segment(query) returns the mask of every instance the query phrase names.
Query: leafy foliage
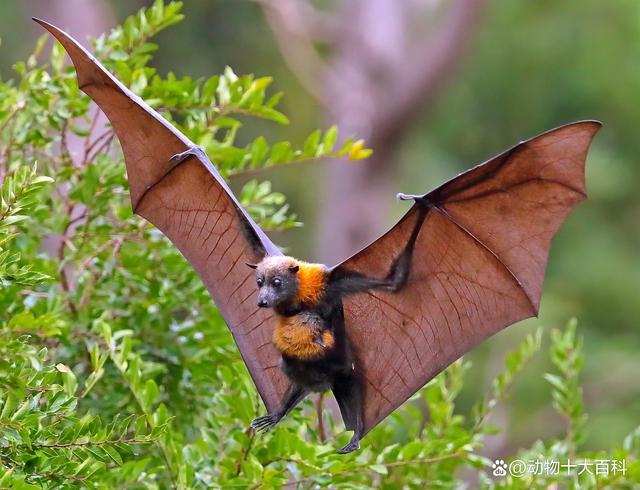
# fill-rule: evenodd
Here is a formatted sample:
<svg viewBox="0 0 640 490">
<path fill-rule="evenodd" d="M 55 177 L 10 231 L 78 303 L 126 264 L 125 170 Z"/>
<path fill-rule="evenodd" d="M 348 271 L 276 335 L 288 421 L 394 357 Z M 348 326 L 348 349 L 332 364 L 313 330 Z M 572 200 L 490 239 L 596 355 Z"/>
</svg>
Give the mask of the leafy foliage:
<svg viewBox="0 0 640 490">
<path fill-rule="evenodd" d="M 468 415 L 455 408 L 470 363 L 460 359 L 416 394 L 411 401 L 368 435 L 360 452 L 344 458 L 333 450 L 348 441 L 340 423 L 324 411 L 320 421 L 310 400 L 268 435 L 258 436 L 246 427 L 263 408 L 227 328 L 195 274 L 176 250 L 157 231 L 131 215 L 122 156 L 113 145 L 113 133 L 78 90 L 72 68 L 64 65 L 61 48 L 55 45 L 47 64 L 40 63 L 45 37 L 27 62 L 16 64 L 17 81 L 0 83 L 0 170 L 3 179 L 0 206 L 0 471 L 0 487 L 21 489 L 102 488 L 293 488 L 425 488 L 458 488 L 469 475 L 485 487 L 626 484 L 638 481 L 639 431 L 634 431 L 612 455 L 627 461 L 628 475 L 608 480 L 543 477 L 496 479 L 490 476 L 491 462 L 482 454 L 486 437 L 498 431 L 489 425 L 495 406 L 506 397 L 517 376 L 541 345 L 541 331 L 529 337 L 506 359 L 504 371 L 492 383 L 485 398 Z M 289 142 L 268 143 L 262 136 L 241 147 L 235 142 L 243 118 L 257 117 L 284 124 L 288 119 L 276 109 L 281 95 L 266 95 L 271 79 L 235 75 L 231 70 L 206 80 L 158 76 L 147 64 L 156 48 L 148 39 L 181 19 L 180 2 L 157 2 L 94 43 L 100 59 L 207 151 L 229 178 L 296 162 L 331 157 L 365 158 L 369 152 L 360 140 L 348 139 L 339 146 L 336 128 L 313 132 L 298 150 Z M 517 457 L 604 457 L 605 453 L 582 452 L 585 417 L 578 377 L 583 357 L 573 322 L 566 331 L 551 334 L 551 358 L 558 372 L 546 376 L 552 388 L 553 403 L 568 425 L 566 437 L 538 442 Z M 239 192 L 243 202 L 264 227 L 276 230 L 298 225 L 283 197 L 265 181 L 249 180 Z"/>
<path fill-rule="evenodd" d="M 4 248 L 16 235 L 11 232 L 12 227 L 28 218 L 24 213 L 35 207 L 37 195 L 42 186 L 52 180 L 46 176 L 36 176 L 35 170 L 25 166 L 20 168 L 18 172 L 4 179 L 0 192 L 0 284 L 18 284 L 26 286 L 36 284 L 45 279 L 46 275 L 33 271 L 29 265 L 20 265 L 20 254 Z"/>
</svg>

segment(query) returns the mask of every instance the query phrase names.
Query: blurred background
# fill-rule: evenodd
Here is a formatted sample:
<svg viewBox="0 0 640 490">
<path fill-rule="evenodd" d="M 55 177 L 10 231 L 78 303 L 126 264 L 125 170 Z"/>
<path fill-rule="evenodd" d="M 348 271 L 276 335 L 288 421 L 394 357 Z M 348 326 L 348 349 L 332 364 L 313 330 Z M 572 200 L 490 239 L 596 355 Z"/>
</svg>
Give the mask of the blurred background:
<svg viewBox="0 0 640 490">
<path fill-rule="evenodd" d="M 589 422 L 587 447 L 606 449 L 637 426 L 640 409 L 640 197 L 640 139 L 636 134 L 640 116 L 640 3 L 634 0 L 608 0 L 512 2 L 503 0 L 214 0 L 190 0 L 184 5 L 185 20 L 155 38 L 160 47 L 154 63 L 161 74 L 208 76 L 230 66 L 238 73 L 274 76 L 276 89 L 286 92 L 280 109 L 291 118 L 289 127 L 255 124 L 254 133 L 300 142 L 314 127 L 337 124 L 345 135 L 364 137 L 375 152 L 372 158 L 359 163 L 325 162 L 279 169 L 265 176 L 287 195 L 304 227 L 273 237 L 299 257 L 336 263 L 385 231 L 408 207 L 394 200 L 395 192 L 424 193 L 460 172 L 533 135 L 576 119 L 599 119 L 605 124 L 594 143 L 587 163 L 587 184 L 590 198 L 571 215 L 552 247 L 539 319 L 520 323 L 486 342 L 469 356 L 474 365 L 462 396 L 462 411 L 476 399 L 503 363 L 504 353 L 538 325 L 563 328 L 569 318 L 577 316 L 585 342 L 586 362 L 583 378 Z M 0 77 L 12 78 L 12 63 L 28 57 L 41 30 L 29 20 L 32 15 L 44 17 L 82 40 L 105 31 L 150 1 L 134 0 L 4 0 L 0 5 Z M 503 404 L 494 423 L 506 429 L 489 449 L 498 455 L 560 431 L 562 422 L 553 412 L 543 378 L 545 355 L 540 355 L 518 382 L 508 403 Z"/>
</svg>

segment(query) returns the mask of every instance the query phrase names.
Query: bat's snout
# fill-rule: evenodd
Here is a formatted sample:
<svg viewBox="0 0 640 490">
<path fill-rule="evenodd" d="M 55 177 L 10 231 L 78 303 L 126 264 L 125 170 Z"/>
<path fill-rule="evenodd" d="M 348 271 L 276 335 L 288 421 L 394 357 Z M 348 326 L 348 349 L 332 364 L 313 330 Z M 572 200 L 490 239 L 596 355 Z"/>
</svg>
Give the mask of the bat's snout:
<svg viewBox="0 0 640 490">
<path fill-rule="evenodd" d="M 259 299 L 257 303 L 257 306 L 262 308 L 266 308 L 269 307 L 268 303 L 267 301 L 263 299 Z"/>
</svg>

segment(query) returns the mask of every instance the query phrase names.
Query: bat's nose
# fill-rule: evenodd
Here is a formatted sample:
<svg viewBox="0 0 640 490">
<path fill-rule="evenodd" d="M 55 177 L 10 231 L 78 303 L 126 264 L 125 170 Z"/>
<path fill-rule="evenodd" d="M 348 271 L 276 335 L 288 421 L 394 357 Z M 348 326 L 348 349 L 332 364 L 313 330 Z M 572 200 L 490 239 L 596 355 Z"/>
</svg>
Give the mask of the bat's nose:
<svg viewBox="0 0 640 490">
<path fill-rule="evenodd" d="M 257 304 L 258 307 L 268 307 L 268 304 L 266 300 L 260 299 Z"/>
</svg>

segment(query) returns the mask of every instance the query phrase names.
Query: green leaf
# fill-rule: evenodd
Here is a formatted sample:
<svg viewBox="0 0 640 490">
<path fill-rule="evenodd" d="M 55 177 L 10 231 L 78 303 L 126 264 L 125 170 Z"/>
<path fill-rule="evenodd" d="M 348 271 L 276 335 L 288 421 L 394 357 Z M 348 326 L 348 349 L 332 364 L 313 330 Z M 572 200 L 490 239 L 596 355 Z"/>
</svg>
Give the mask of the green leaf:
<svg viewBox="0 0 640 490">
<path fill-rule="evenodd" d="M 4 401 L 4 404 L 1 412 L 0 413 L 0 419 L 3 420 L 8 419 L 13 413 L 15 409 L 18 405 L 18 399 L 10 393 L 9 393 Z"/>
<path fill-rule="evenodd" d="M 309 157 L 316 156 L 320 140 L 321 134 L 320 130 L 316 130 L 311 133 L 307 138 L 304 143 L 303 148 L 303 152 L 304 156 Z"/>
<path fill-rule="evenodd" d="M 324 135 L 322 140 L 322 144 L 320 153 L 324 155 L 330 153 L 333 149 L 337 140 L 338 132 L 337 126 L 333 125 L 326 131 Z"/>
<path fill-rule="evenodd" d="M 156 400 L 158 396 L 158 389 L 157 384 L 152 380 L 150 379 L 146 381 L 144 392 L 144 396 L 143 403 L 145 410 L 150 411 L 153 404 Z"/>
<path fill-rule="evenodd" d="M 372 464 L 370 467 L 371 470 L 381 475 L 387 475 L 388 471 L 387 467 L 381 464 Z"/>
<path fill-rule="evenodd" d="M 122 465 L 123 461 L 118 451 L 111 446 L 107 445 L 102 446 L 102 447 L 106 453 L 112 460 L 112 461 L 118 465 Z"/>
</svg>

